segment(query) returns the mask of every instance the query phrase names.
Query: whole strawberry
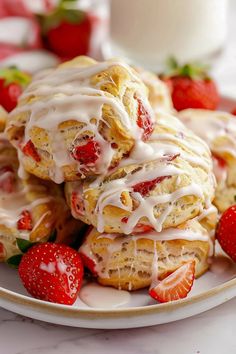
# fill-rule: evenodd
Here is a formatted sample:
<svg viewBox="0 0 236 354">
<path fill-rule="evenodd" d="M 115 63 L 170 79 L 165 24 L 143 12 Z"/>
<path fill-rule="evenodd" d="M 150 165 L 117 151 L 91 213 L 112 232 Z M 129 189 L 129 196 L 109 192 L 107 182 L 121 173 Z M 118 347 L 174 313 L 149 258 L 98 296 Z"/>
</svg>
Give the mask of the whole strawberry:
<svg viewBox="0 0 236 354">
<path fill-rule="evenodd" d="M 76 56 L 88 54 L 90 45 L 90 41 L 92 29 L 92 21 L 89 15 L 85 12 L 73 7 L 73 0 L 61 0 L 57 8 L 51 13 L 41 18 L 42 31 L 46 48 L 58 55 L 63 59 L 70 59 Z"/>
<path fill-rule="evenodd" d="M 221 217 L 216 231 L 216 237 L 218 240 L 223 250 L 236 262 L 236 205 L 233 205 L 224 212 Z"/>
<path fill-rule="evenodd" d="M 48 242 L 48 243 L 37 244 L 31 247 L 22 257 L 19 267 L 19 274 L 24 286 L 33 297 L 43 300 L 62 304 L 71 305 L 75 302 L 81 286 L 83 277 L 83 266 L 81 258 L 77 251 L 65 245 L 52 243 Z"/>
<path fill-rule="evenodd" d="M 5 110 L 9 112 L 13 110 L 17 104 L 18 99 L 21 94 L 22 93 L 25 86 L 31 81 L 31 76 L 26 73 L 21 71 L 14 67 L 10 67 L 8 68 L 4 68 L 0 70 L 0 105 L 2 105 L 3 106 Z"/>
<path fill-rule="evenodd" d="M 183 66 L 179 66 L 175 59 L 171 58 L 168 63 L 168 70 L 166 74 L 162 75 L 163 80 L 165 81 L 170 89 L 174 108 L 178 111 L 189 108 L 199 108 L 204 109 L 215 110 L 219 103 L 219 95 L 217 87 L 214 81 L 208 75 L 206 67 L 200 65 L 194 64 L 186 64 Z"/>
</svg>

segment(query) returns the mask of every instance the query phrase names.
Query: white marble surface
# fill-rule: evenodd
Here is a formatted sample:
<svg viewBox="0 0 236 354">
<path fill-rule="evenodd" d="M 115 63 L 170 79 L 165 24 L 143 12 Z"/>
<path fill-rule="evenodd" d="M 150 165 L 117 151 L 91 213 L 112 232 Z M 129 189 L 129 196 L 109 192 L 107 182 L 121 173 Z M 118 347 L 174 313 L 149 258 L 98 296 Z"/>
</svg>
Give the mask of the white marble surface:
<svg viewBox="0 0 236 354">
<path fill-rule="evenodd" d="M 38 321 L 31 320 L 0 309 L 0 354 L 85 354 L 111 354 L 195 354 L 236 354 L 235 330 L 236 326 L 236 298 L 216 308 L 195 317 L 165 325 L 129 330 L 91 330 L 65 327 L 48 324 Z M 236 43 L 235 39 L 236 27 L 236 0 L 231 0 L 228 41 L 224 52 L 214 65 L 214 73 L 224 91 L 236 94 Z"/>
</svg>

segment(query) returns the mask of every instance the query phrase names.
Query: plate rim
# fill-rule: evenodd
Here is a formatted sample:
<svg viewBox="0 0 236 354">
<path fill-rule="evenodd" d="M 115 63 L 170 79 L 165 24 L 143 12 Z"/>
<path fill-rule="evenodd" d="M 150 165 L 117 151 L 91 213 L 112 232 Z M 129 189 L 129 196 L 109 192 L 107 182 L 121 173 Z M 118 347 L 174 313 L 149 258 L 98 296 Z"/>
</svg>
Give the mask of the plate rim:
<svg viewBox="0 0 236 354">
<path fill-rule="evenodd" d="M 129 315 L 129 317 L 136 317 L 140 315 L 158 314 L 159 313 L 168 312 L 205 300 L 232 288 L 236 287 L 236 277 L 216 286 L 199 294 L 175 301 L 164 303 L 159 303 L 151 305 L 130 307 L 125 307 L 108 309 L 102 308 L 90 308 L 88 309 L 65 305 L 48 302 L 33 298 L 29 296 L 18 293 L 0 286 L 0 307 L 9 309 L 2 301 L 9 304 L 22 305 L 28 308 L 32 308 L 36 311 L 46 311 L 47 315 L 54 315 L 68 318 L 93 319 L 101 319 L 117 318 Z M 236 103 L 236 96 L 222 93 L 220 98 Z"/>
</svg>

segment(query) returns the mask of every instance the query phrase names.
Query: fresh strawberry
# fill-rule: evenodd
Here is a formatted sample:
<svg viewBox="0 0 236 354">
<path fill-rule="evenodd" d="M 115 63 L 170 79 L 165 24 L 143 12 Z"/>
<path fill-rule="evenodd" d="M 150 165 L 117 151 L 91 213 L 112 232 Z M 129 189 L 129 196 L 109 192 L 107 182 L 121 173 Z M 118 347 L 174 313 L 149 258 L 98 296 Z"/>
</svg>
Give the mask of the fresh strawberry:
<svg viewBox="0 0 236 354">
<path fill-rule="evenodd" d="M 18 230 L 24 230 L 31 231 L 32 229 L 32 220 L 30 212 L 27 210 L 23 210 L 25 211 L 22 211 L 20 218 L 17 223 L 17 226 Z"/>
<path fill-rule="evenodd" d="M 186 297 L 190 291 L 192 287 L 194 281 L 195 267 L 195 261 L 189 261 L 181 266 L 175 271 L 161 281 L 155 286 L 150 288 L 149 295 L 156 300 L 160 302 L 167 302 L 181 299 Z"/>
<path fill-rule="evenodd" d="M 83 199 L 80 194 L 76 192 L 72 192 L 71 199 L 71 204 L 73 212 L 75 212 L 77 215 L 82 216 L 84 215 L 84 204 Z"/>
<path fill-rule="evenodd" d="M 15 179 L 14 172 L 11 166 L 4 166 L 0 168 L 0 190 L 1 190 L 6 193 L 12 193 L 14 189 L 14 181 Z"/>
<path fill-rule="evenodd" d="M 40 162 L 41 160 L 41 158 L 38 153 L 32 141 L 30 140 L 23 146 L 22 151 L 25 155 L 32 157 L 36 162 Z"/>
<path fill-rule="evenodd" d="M 137 121 L 137 125 L 141 128 L 142 128 L 144 132 L 143 135 L 143 140 L 145 141 L 149 138 L 153 131 L 153 123 L 152 121 L 149 113 L 145 108 L 141 100 L 140 99 L 135 97 L 138 103 L 137 116 L 138 116 Z"/>
<path fill-rule="evenodd" d="M 33 297 L 43 300 L 62 304 L 71 305 L 75 302 L 81 286 L 83 277 L 83 266 L 81 258 L 78 252 L 71 248 L 63 244 L 47 243 L 42 243 L 31 247 L 23 256 L 19 266 L 19 274 L 24 286 Z"/>
<path fill-rule="evenodd" d="M 221 217 L 218 224 L 216 232 L 216 237 L 218 240 L 223 250 L 236 262 L 236 205 L 233 205 L 224 212 Z"/>
<path fill-rule="evenodd" d="M 0 70 L 0 104 L 9 112 L 13 110 L 16 107 L 18 99 L 22 92 L 24 87 L 30 82 L 30 76 L 27 74 L 20 71 L 14 67 L 10 67 L 12 68 L 5 68 Z"/>
<path fill-rule="evenodd" d="M 76 8 L 68 7 L 66 0 L 61 0 L 59 3 L 57 8 L 51 13 L 41 18 L 42 31 L 44 36 L 45 45 L 48 49 L 64 59 L 70 59 L 76 56 L 89 54 L 90 42 L 92 31 L 92 20 L 87 13 Z"/>
<path fill-rule="evenodd" d="M 194 64 L 186 64 L 183 66 L 179 66 L 175 59 L 171 58 L 169 61 L 169 67 L 167 73 L 161 76 L 163 79 L 171 89 L 172 100 L 173 102 L 174 108 L 178 111 L 189 108 L 199 108 L 212 110 L 216 109 L 219 103 L 219 95 L 217 87 L 214 81 L 208 76 L 206 68 L 202 66 Z"/>
<path fill-rule="evenodd" d="M 169 178 L 172 176 L 161 176 L 149 181 L 141 182 L 137 184 L 132 187 L 134 192 L 138 192 L 139 193 L 143 196 L 146 196 L 150 191 L 154 189 L 156 185 L 164 180 L 164 179 Z"/>
<path fill-rule="evenodd" d="M 79 164 L 88 165 L 94 165 L 101 153 L 101 151 L 99 143 L 91 139 L 90 139 L 83 145 L 79 145 L 74 147 L 72 153 L 73 158 L 78 161 L 81 163 Z"/>
</svg>

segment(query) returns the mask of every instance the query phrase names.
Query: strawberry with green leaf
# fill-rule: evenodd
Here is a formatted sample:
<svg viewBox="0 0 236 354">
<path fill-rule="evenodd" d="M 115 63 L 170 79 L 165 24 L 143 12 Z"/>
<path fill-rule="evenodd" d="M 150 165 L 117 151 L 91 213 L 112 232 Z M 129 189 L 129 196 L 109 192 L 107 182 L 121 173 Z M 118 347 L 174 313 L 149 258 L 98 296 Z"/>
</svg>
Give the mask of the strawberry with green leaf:
<svg viewBox="0 0 236 354">
<path fill-rule="evenodd" d="M 92 29 L 92 19 L 87 13 L 76 8 L 75 0 L 61 0 L 55 10 L 51 13 L 40 18 L 41 26 L 45 44 L 48 49 L 64 59 L 70 59 L 76 56 L 88 54 Z"/>
<path fill-rule="evenodd" d="M 170 58 L 167 63 L 167 71 L 162 76 L 162 78 L 166 83 L 170 90 L 174 107 L 178 111 L 185 109 L 192 108 L 215 110 L 219 103 L 219 95 L 217 87 L 215 83 L 211 77 L 207 74 L 208 67 L 203 65 L 197 64 L 186 64 L 181 67 L 174 58 Z"/>
<path fill-rule="evenodd" d="M 0 69 L 0 105 L 2 105 L 6 111 L 10 112 L 11 111 L 16 107 L 18 100 L 19 97 L 23 91 L 24 88 L 28 85 L 31 80 L 31 76 L 30 75 L 26 73 L 21 71 L 15 67 L 8 67 L 10 68 L 6 68 Z"/>
</svg>

